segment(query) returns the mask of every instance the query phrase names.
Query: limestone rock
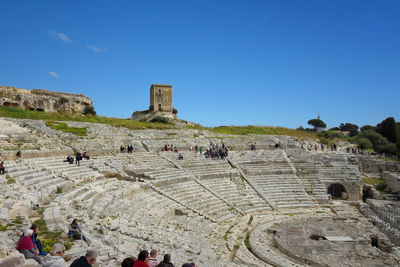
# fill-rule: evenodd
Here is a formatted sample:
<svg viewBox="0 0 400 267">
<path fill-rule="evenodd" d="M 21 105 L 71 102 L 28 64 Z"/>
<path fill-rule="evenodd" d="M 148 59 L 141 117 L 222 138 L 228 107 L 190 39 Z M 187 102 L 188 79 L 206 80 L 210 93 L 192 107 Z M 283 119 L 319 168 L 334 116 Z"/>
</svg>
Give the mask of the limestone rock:
<svg viewBox="0 0 400 267">
<path fill-rule="evenodd" d="M 22 108 L 28 110 L 36 110 L 48 112 L 61 112 L 59 111 L 83 114 L 86 107 L 88 106 L 92 106 L 92 100 L 84 95 L 49 91 L 41 89 L 28 90 L 12 87 L 0 86 L 0 105 Z"/>
</svg>

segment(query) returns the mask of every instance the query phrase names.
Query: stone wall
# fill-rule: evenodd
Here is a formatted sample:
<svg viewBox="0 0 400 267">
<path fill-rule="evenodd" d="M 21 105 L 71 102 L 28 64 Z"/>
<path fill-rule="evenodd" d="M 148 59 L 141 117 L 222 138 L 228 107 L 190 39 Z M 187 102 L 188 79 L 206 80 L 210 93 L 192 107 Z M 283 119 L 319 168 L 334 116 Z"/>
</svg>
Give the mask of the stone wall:
<svg viewBox="0 0 400 267">
<path fill-rule="evenodd" d="M 54 92 L 41 89 L 28 90 L 12 87 L 0 86 L 0 105 L 6 106 L 17 107 L 28 110 L 35 110 L 47 112 L 66 112 L 83 114 L 87 106 L 92 106 L 92 99 L 81 94 L 74 94 L 58 92 Z"/>
<path fill-rule="evenodd" d="M 396 172 L 400 172 L 400 162 L 392 161 L 387 161 L 379 160 L 370 156 L 358 156 L 360 171 L 364 173 L 371 173 L 380 174 L 383 172 L 387 171 Z"/>
<path fill-rule="evenodd" d="M 400 192 L 400 177 L 399 173 L 397 173 L 385 171 L 382 175 L 383 179 L 385 183 L 388 187 L 391 192 L 395 193 Z"/>
</svg>

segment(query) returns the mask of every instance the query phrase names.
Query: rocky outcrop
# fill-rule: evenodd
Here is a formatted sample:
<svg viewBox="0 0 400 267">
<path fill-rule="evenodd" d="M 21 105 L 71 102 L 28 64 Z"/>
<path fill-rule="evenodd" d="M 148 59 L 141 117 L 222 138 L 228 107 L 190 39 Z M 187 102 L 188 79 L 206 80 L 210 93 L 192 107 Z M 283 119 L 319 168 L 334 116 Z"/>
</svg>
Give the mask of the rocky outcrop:
<svg viewBox="0 0 400 267">
<path fill-rule="evenodd" d="M 147 110 L 143 111 L 137 111 L 133 113 L 131 118 L 132 120 L 149 121 L 147 122 L 161 120 L 166 122 L 170 122 L 176 119 L 176 115 L 169 113 L 160 112 L 154 111 Z"/>
<path fill-rule="evenodd" d="M 28 110 L 35 110 L 47 112 L 66 112 L 84 114 L 88 107 L 92 107 L 92 100 L 88 97 L 81 94 L 74 94 L 58 92 L 54 92 L 41 89 L 30 90 L 4 86 L 0 86 L 0 105 L 6 106 L 17 107 Z"/>
</svg>

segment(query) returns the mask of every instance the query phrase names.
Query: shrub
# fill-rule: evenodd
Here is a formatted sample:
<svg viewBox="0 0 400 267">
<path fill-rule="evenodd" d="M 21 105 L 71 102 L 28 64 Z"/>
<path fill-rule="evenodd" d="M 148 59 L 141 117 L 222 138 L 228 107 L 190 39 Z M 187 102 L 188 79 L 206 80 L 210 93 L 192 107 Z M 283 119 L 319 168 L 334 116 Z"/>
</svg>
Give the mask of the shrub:
<svg viewBox="0 0 400 267">
<path fill-rule="evenodd" d="M 173 108 L 173 114 L 177 114 L 178 112 L 179 111 L 175 108 Z"/>
<path fill-rule="evenodd" d="M 354 143 L 356 143 L 360 149 L 366 150 L 369 149 L 373 148 L 373 146 L 370 140 L 364 137 L 354 138 Z"/>
<path fill-rule="evenodd" d="M 342 133 L 329 130 L 328 131 L 317 133 L 317 136 L 320 137 L 324 137 L 328 139 L 343 138 L 344 136 L 344 134 Z"/>
<path fill-rule="evenodd" d="M 161 116 L 158 116 L 154 118 L 149 122 L 156 123 L 161 123 L 168 124 L 169 122 L 170 121 L 166 118 Z"/>
<path fill-rule="evenodd" d="M 363 132 L 369 130 L 375 130 L 376 128 L 376 127 L 369 125 L 365 125 L 360 128 L 361 132 Z"/>
<path fill-rule="evenodd" d="M 324 137 L 320 137 L 319 139 L 322 144 L 328 145 L 329 144 L 329 140 L 328 139 Z"/>
<path fill-rule="evenodd" d="M 354 136 L 358 134 L 358 130 L 359 126 L 354 124 L 348 123 L 344 123 L 346 124 L 341 123 L 339 127 L 341 131 L 348 131 L 350 132 L 349 136 Z"/>
<path fill-rule="evenodd" d="M 93 106 L 87 105 L 84 110 L 84 115 L 96 115 L 96 114 L 95 110 Z"/>
<path fill-rule="evenodd" d="M 67 103 L 68 101 L 69 100 L 65 97 L 61 97 L 59 101 L 61 104 Z"/>
</svg>

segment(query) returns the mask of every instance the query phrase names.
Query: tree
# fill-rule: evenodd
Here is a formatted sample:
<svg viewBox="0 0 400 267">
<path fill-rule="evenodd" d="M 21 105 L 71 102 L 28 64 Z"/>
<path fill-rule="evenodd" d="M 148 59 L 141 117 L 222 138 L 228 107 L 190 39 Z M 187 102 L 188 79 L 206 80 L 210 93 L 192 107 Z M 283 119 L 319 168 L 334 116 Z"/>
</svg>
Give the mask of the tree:
<svg viewBox="0 0 400 267">
<path fill-rule="evenodd" d="M 373 148 L 373 146 L 370 140 L 364 137 L 359 138 L 358 136 L 352 138 L 355 138 L 351 141 L 357 144 L 360 149 L 366 150 L 372 148 Z"/>
<path fill-rule="evenodd" d="M 360 133 L 357 137 L 357 139 L 360 138 L 366 138 L 372 143 L 373 147 L 373 148 L 376 152 L 390 154 L 396 154 L 396 146 L 395 144 L 390 142 L 384 137 L 379 133 L 372 130 L 368 130 Z"/>
<path fill-rule="evenodd" d="M 308 124 L 316 128 L 326 128 L 326 125 L 322 120 L 318 119 L 312 119 L 308 121 Z"/>
<path fill-rule="evenodd" d="M 383 136 L 387 138 L 390 142 L 395 143 L 397 142 L 397 130 L 396 123 L 393 117 L 389 117 L 387 118 L 377 125 L 377 132 L 381 134 Z"/>
<path fill-rule="evenodd" d="M 346 124 L 341 123 L 339 127 L 341 131 L 348 131 L 350 132 L 349 136 L 354 136 L 358 134 L 358 130 L 359 126 L 354 124 L 348 123 L 344 123 Z"/>
<path fill-rule="evenodd" d="M 374 130 L 377 128 L 375 126 L 369 125 L 365 125 L 360 128 L 361 132 L 369 130 Z"/>
</svg>

